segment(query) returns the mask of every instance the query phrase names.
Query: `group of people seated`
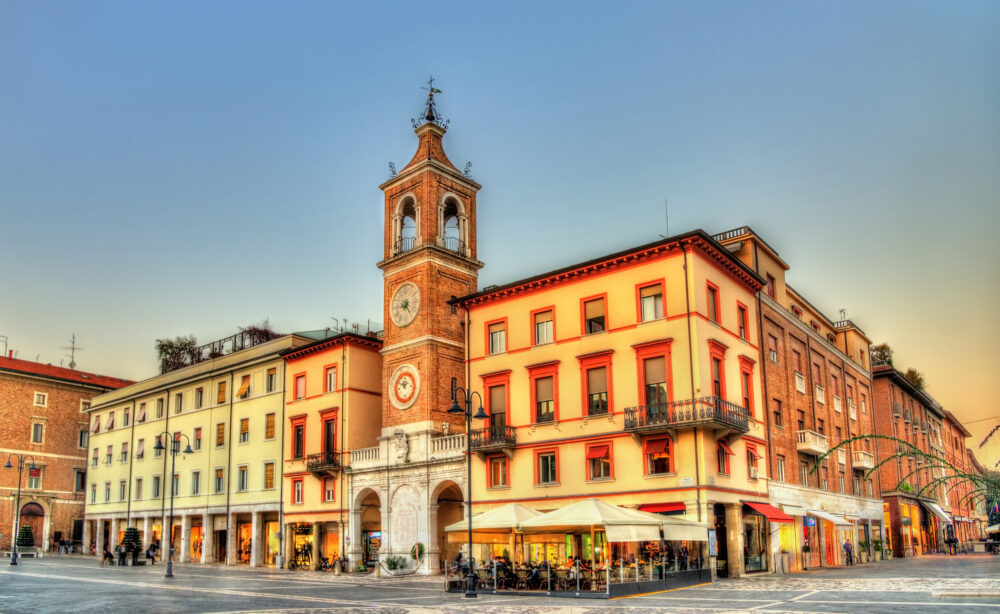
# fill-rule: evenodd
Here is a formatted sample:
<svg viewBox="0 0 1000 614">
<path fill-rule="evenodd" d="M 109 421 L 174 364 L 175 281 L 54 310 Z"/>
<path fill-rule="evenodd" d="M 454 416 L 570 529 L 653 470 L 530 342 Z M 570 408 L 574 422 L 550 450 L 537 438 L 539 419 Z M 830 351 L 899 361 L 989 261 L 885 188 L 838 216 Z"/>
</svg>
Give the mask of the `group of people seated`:
<svg viewBox="0 0 1000 614">
<path fill-rule="evenodd" d="M 578 578 L 582 588 L 590 589 L 592 569 L 577 556 L 567 559 L 563 565 L 551 564 L 547 559 L 535 564 L 531 563 L 516 569 L 507 556 L 498 556 L 489 561 L 481 560 L 476 568 L 480 574 L 476 581 L 485 587 L 507 589 L 543 590 L 549 588 L 556 590 L 569 590 L 576 587 Z M 463 578 L 468 574 L 468 565 L 463 559 L 462 554 L 458 553 L 453 565 L 450 569 L 451 573 Z M 455 580 L 456 585 L 462 584 L 463 579 Z"/>
</svg>

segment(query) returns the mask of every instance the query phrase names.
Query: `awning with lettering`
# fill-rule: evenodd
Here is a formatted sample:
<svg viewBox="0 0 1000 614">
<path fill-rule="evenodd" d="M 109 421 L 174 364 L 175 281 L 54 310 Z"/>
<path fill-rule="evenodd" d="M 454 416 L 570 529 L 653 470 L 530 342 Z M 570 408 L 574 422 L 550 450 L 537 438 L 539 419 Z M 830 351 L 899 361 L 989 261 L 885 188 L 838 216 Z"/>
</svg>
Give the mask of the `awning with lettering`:
<svg viewBox="0 0 1000 614">
<path fill-rule="evenodd" d="M 770 504 L 765 503 L 744 501 L 744 504 L 748 506 L 760 514 L 768 518 L 769 521 L 779 523 L 790 522 L 794 522 L 793 518 Z"/>
<path fill-rule="evenodd" d="M 921 501 L 921 504 L 929 511 L 939 519 L 943 524 L 948 525 L 952 524 L 952 520 L 937 503 Z"/>
<path fill-rule="evenodd" d="M 851 523 L 844 519 L 825 512 L 814 510 L 808 510 L 808 513 L 816 517 L 830 522 L 837 526 L 843 526 L 848 527 L 852 526 Z"/>
</svg>

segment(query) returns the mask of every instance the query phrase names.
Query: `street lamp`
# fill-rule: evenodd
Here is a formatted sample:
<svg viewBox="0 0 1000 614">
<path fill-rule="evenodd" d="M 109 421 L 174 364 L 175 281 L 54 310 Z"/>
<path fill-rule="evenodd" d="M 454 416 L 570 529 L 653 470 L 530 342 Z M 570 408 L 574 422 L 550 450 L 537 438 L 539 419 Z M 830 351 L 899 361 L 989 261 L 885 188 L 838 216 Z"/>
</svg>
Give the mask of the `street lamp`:
<svg viewBox="0 0 1000 614">
<path fill-rule="evenodd" d="M 36 468 L 33 456 L 27 456 L 20 454 L 13 453 L 8 456 L 7 462 L 4 467 L 8 469 L 13 468 L 10 458 L 16 458 L 18 465 L 18 480 L 16 500 L 15 519 L 15 533 L 12 537 L 13 548 L 10 565 L 17 566 L 17 534 L 19 527 L 21 486 L 22 482 L 22 475 L 25 459 L 30 459 L 29 471 L 34 471 Z"/>
<path fill-rule="evenodd" d="M 178 433 L 176 437 L 171 436 L 169 432 L 164 432 L 159 435 L 154 450 L 161 452 L 165 449 L 163 442 L 163 436 L 165 435 L 170 438 L 171 442 L 170 450 L 171 458 L 171 477 L 170 488 L 171 488 L 169 522 L 167 529 L 169 538 L 167 550 L 168 558 L 165 576 L 167 578 L 173 578 L 172 567 L 172 537 L 175 483 L 175 472 L 176 456 L 180 453 L 180 437 L 187 439 L 188 443 L 183 453 L 188 454 L 194 453 L 190 445 L 190 438 L 185 434 Z"/>
<path fill-rule="evenodd" d="M 474 560 L 472 552 L 472 505 L 471 492 L 472 488 L 471 471 L 471 422 L 473 418 L 481 420 L 488 418 L 482 405 L 482 395 L 477 392 L 471 392 L 461 387 L 456 387 L 453 396 L 453 403 L 447 411 L 451 414 L 464 414 L 466 418 L 467 470 L 467 496 L 468 544 L 469 564 L 468 569 L 466 598 L 476 598 L 475 581 L 473 566 Z M 472 398 L 479 396 L 479 408 L 475 415 L 472 414 Z M 464 395 L 464 408 L 460 406 L 457 398 L 459 391 Z"/>
</svg>

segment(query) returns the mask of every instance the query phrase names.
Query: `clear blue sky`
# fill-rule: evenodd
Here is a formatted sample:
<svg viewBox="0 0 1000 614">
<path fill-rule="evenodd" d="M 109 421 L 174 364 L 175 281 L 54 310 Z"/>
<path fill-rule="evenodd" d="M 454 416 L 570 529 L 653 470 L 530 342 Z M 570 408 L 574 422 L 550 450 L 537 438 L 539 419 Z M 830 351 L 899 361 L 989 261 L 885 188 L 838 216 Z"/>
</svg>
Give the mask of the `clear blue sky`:
<svg viewBox="0 0 1000 614">
<path fill-rule="evenodd" d="M 599 2 L 499 3 L 58 2 L 6 0 L 0 4 L 0 330 L 21 357 L 58 364 L 72 332 L 84 347 L 78 368 L 135 379 L 155 373 L 154 338 L 193 333 L 204 343 L 266 317 L 281 332 L 324 327 L 334 318 L 381 319 L 382 194 L 388 161 L 405 165 L 416 145 L 408 120 L 421 111 L 424 81 L 433 73 L 441 90 L 440 110 L 452 120 L 445 147 L 457 167 L 471 159 L 474 177 L 483 184 L 479 205 L 481 284 L 500 283 L 655 239 L 665 231 L 663 199 L 670 197 L 670 233 L 751 225 L 792 265 L 789 281 L 833 317 L 841 307 L 875 339 L 895 345 L 899 364 L 924 370 L 932 393 L 961 416 L 997 414 L 983 402 L 995 397 L 1000 261 L 995 243 L 1000 219 L 1000 2 Z"/>
</svg>

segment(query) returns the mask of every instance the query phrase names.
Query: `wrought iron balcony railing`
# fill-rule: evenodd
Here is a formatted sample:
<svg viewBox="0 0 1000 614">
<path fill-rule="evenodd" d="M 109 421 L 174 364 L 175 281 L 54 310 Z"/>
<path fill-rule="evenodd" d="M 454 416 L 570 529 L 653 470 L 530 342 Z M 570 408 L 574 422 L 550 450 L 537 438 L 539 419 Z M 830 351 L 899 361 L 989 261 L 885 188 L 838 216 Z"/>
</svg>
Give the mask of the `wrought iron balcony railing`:
<svg viewBox="0 0 1000 614">
<path fill-rule="evenodd" d="M 444 237 L 444 245 L 445 249 L 461 254 L 465 254 L 465 242 L 461 240 L 456 237 Z"/>
<path fill-rule="evenodd" d="M 498 425 L 472 430 L 471 433 L 471 440 L 470 444 L 473 451 L 482 452 L 509 449 L 516 447 L 516 428 L 512 426 L 502 425 Z"/>
<path fill-rule="evenodd" d="M 634 407 L 625 409 L 624 430 L 628 432 L 652 432 L 706 425 L 720 427 L 743 433 L 749 432 L 748 409 L 715 397 L 704 397 L 698 399 L 667 402 Z"/>
<path fill-rule="evenodd" d="M 397 255 L 412 250 L 415 246 L 415 237 L 403 237 L 395 242 L 393 246 L 393 255 Z"/>
<path fill-rule="evenodd" d="M 338 453 L 333 451 L 328 451 L 319 453 L 309 454 L 306 458 L 306 466 L 308 471 L 316 473 L 331 473 L 338 472 L 342 469 Z"/>
</svg>

